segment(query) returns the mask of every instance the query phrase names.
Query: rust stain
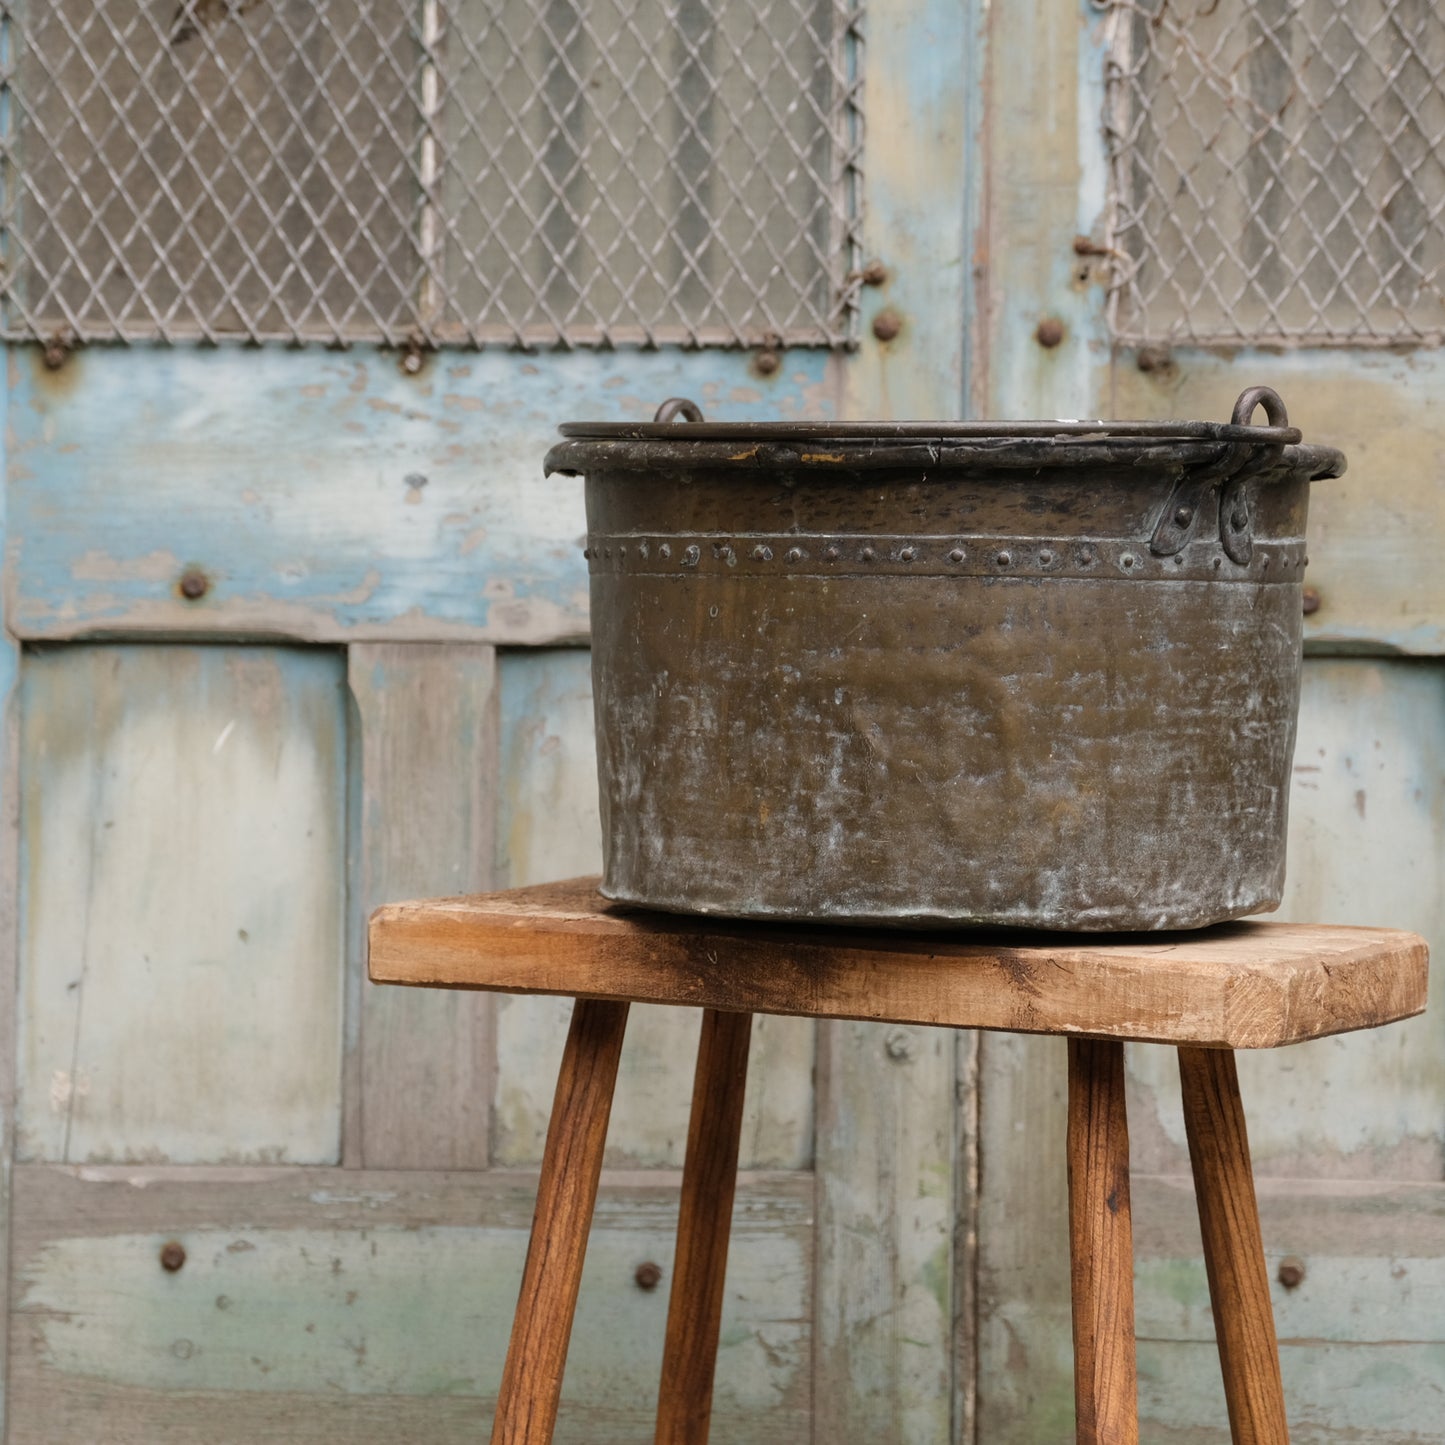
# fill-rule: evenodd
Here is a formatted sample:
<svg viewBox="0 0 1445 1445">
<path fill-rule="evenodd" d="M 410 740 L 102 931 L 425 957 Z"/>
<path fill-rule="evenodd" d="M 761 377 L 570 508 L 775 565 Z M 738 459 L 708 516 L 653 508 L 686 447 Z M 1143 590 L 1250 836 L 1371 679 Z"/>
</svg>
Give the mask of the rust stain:
<svg viewBox="0 0 1445 1445">
<path fill-rule="evenodd" d="M 846 459 L 842 453 L 832 453 L 814 452 L 814 453 L 801 453 L 801 461 L 805 463 L 841 463 Z"/>
</svg>

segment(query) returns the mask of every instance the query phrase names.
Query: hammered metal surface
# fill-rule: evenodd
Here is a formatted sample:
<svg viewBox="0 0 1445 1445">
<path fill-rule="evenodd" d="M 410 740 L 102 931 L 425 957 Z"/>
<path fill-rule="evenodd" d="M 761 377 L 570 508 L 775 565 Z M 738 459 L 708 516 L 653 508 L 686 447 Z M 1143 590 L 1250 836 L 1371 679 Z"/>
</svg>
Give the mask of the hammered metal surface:
<svg viewBox="0 0 1445 1445">
<path fill-rule="evenodd" d="M 781 469 L 662 465 L 644 441 L 587 474 L 595 690 L 608 896 L 668 910 L 921 926 L 966 923 L 1097 930 L 1188 928 L 1275 907 L 1283 882 L 1287 787 L 1299 683 L 1304 528 L 1310 477 L 1342 468 L 1338 453 L 1293 447 L 1241 485 L 1255 545 L 1243 564 L 1222 549 L 1217 476 L 1176 553 L 1159 556 L 1149 547 L 1182 474 L 1178 465 L 992 471 L 985 460 L 936 471 L 894 466 Z"/>
</svg>

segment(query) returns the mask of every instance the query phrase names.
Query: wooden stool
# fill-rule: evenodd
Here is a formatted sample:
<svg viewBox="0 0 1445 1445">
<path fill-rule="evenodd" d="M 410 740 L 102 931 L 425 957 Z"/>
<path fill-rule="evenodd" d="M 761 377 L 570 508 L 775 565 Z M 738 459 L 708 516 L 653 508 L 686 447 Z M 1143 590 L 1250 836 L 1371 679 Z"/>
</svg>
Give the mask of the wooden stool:
<svg viewBox="0 0 1445 1445">
<path fill-rule="evenodd" d="M 494 1445 L 545 1445 L 552 1437 L 629 1003 L 697 1005 L 705 1010 L 693 1094 L 655 1439 L 659 1445 L 706 1445 L 753 1012 L 1068 1035 L 1068 1151 L 1077 1440 L 1121 1445 L 1138 1439 L 1124 1039 L 1176 1044 L 1206 1263 L 1233 1440 L 1278 1445 L 1288 1439 L 1274 1326 L 1233 1049 L 1273 1047 L 1402 1019 L 1426 1006 L 1427 948 L 1419 937 L 1395 930 L 1243 922 L 1189 934 L 1130 936 L 1037 935 L 964 938 L 758 925 L 648 913 L 609 905 L 583 880 L 485 896 L 392 905 L 378 910 L 370 924 L 370 975 L 373 981 L 576 997 L 544 1153 L 532 1234 L 491 1437 Z"/>
</svg>

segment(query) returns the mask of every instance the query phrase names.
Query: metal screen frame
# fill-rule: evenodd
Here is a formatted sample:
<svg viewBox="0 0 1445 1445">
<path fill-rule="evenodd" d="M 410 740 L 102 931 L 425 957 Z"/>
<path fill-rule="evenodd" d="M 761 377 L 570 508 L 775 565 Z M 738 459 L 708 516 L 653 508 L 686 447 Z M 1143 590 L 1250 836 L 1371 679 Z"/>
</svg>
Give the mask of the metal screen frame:
<svg viewBox="0 0 1445 1445">
<path fill-rule="evenodd" d="M 856 345 L 862 258 L 863 0 L 373 0 L 7 0 L 0 20 L 0 339 L 65 344 L 163 342 L 479 347 Z M 631 18 L 649 6 L 677 23 L 657 41 Z M 611 54 L 598 26 L 617 24 Z M 308 157 L 297 144 L 319 135 Z"/>
<path fill-rule="evenodd" d="M 1113 266 L 1107 313 L 1111 336 L 1122 345 L 1391 347 L 1445 344 L 1445 11 L 1433 0 L 1093 0 L 1109 13 L 1103 125 L 1109 166 L 1106 242 Z"/>
</svg>

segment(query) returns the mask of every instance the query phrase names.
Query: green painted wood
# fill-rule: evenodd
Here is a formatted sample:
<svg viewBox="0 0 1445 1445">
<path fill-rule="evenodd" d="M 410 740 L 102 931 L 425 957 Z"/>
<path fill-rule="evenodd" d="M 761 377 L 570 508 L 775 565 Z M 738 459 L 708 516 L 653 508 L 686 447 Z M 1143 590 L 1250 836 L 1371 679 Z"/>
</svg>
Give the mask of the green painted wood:
<svg viewBox="0 0 1445 1445">
<path fill-rule="evenodd" d="M 329 1161 L 338 1158 L 342 1022 L 345 717 L 341 659 L 337 655 L 286 650 L 112 645 L 27 654 L 21 675 L 21 918 L 17 1124 L 19 1157 L 32 1160 Z"/>
<path fill-rule="evenodd" d="M 1418 1445 L 1439 1438 L 1439 1400 L 1445 1393 L 1445 1314 L 1439 1306 L 1445 1286 L 1445 1184 L 1269 1179 L 1259 1181 L 1259 1203 L 1293 1440 L 1316 1445 L 1346 1440 L 1376 1445 Z M 1144 1438 L 1225 1445 L 1229 1432 L 1190 1181 L 1180 1177 L 1135 1176 L 1138 1333 Z M 1292 1256 L 1303 1265 L 1303 1281 L 1290 1290 L 1276 1280 L 1280 1260 Z"/>
<path fill-rule="evenodd" d="M 501 727 L 497 849 L 500 886 L 516 886 L 600 871 L 601 860 L 589 653 L 577 650 L 536 650 L 502 653 L 500 672 Z M 644 1008 L 630 1016 L 608 1139 L 609 1167 L 682 1167 L 700 1017 L 693 1009 Z M 534 1165 L 540 1161 L 558 1065 L 570 1015 L 570 1000 L 536 997 L 498 997 L 498 1075 L 494 1118 L 496 1162 L 508 1165 Z M 807 1168 L 812 1156 L 813 1028 L 811 1020 L 757 1018 L 750 1056 L 741 1149 L 742 1168 Z"/>
<path fill-rule="evenodd" d="M 384 901 L 488 890 L 492 883 L 495 818 L 497 708 L 494 649 L 470 644 L 357 644 L 348 650 L 348 681 L 355 708 L 354 755 L 360 755 L 353 874 L 357 924 Z M 359 1051 L 348 1123 L 354 1122 L 355 1162 L 374 1168 L 451 1168 L 488 1166 L 493 1058 L 493 1004 L 486 996 L 377 986 L 361 983 Z M 354 936 L 354 965 L 364 973 L 364 931 Z"/>
<path fill-rule="evenodd" d="M 534 1177 L 514 1173 L 288 1170 L 70 1170 L 36 1166 L 16 1172 L 16 1301 L 12 1321 L 18 1439 L 54 1445 L 167 1441 L 463 1441 L 484 1437 L 500 1375 L 532 1211 Z M 746 1176 L 739 1188 L 717 1376 L 717 1439 L 752 1444 L 806 1436 L 810 1362 L 811 1184 L 805 1175 Z M 648 1259 L 670 1271 L 678 1179 L 603 1178 L 565 1385 L 559 1445 L 638 1440 L 649 1437 L 667 1304 L 667 1289 L 642 1291 L 633 1274 Z M 158 1251 L 171 1239 L 185 1248 L 185 1264 L 173 1274 L 161 1268 Z"/>
<path fill-rule="evenodd" d="M 978 1342 L 977 1440 L 1006 1445 L 1073 1445 L 1074 1427 L 1066 1141 L 1067 1066 L 1064 1039 L 985 1033 L 979 1040 Z"/>
<path fill-rule="evenodd" d="M 955 1129 L 956 1036 L 954 1031 L 832 1021 L 820 1026 L 817 1154 L 818 1218 L 817 1335 L 814 1398 L 814 1439 L 900 1442 L 947 1440 L 953 1437 L 956 1309 L 954 1235 L 958 1204 Z"/>
</svg>

